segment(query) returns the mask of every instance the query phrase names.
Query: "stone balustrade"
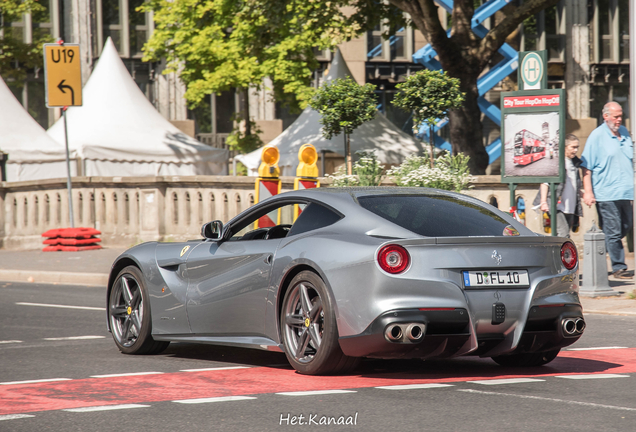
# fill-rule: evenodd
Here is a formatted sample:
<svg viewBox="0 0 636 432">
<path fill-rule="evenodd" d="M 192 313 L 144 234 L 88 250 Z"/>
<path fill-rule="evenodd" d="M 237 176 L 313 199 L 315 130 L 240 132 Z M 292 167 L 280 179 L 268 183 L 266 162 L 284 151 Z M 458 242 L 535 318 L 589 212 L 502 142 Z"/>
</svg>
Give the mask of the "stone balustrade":
<svg viewBox="0 0 636 432">
<path fill-rule="evenodd" d="M 226 222 L 254 203 L 254 177 L 217 176 L 167 176 L 157 177 L 74 177 L 72 184 L 75 227 L 94 227 L 102 232 L 102 244 L 106 246 L 131 246 L 140 242 L 153 240 L 172 241 L 199 238 L 201 225 L 205 222 L 216 219 Z M 65 178 L 39 181 L 19 182 L 1 182 L 0 187 L 0 203 L 4 211 L 0 211 L 0 247 L 7 249 L 34 249 L 42 247 L 42 233 L 50 229 L 70 226 L 68 198 Z M 511 206 L 508 185 L 500 183 L 500 176 L 479 176 L 473 188 L 466 193 L 507 211 Z M 522 185 L 518 186 L 516 194 L 526 202 L 525 224 L 534 231 L 543 233 L 541 214 L 530 209 L 539 185 Z M 585 208 L 586 214 L 579 232 L 573 235 L 573 239 L 581 249 L 583 242 L 583 233 L 590 228 L 593 220 L 598 220 L 594 209 Z M 293 177 L 283 177 L 283 192 L 293 188 Z M 322 185 L 327 185 L 329 180 L 321 179 Z"/>
</svg>

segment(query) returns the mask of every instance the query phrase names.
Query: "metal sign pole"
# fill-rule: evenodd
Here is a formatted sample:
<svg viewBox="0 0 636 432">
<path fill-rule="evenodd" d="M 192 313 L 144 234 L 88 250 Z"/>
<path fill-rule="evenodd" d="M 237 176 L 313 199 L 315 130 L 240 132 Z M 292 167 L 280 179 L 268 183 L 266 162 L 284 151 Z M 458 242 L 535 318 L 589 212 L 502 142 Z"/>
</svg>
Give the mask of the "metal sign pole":
<svg viewBox="0 0 636 432">
<path fill-rule="evenodd" d="M 630 103 L 629 109 L 630 125 L 630 131 L 633 138 L 634 134 L 636 130 L 636 67 L 630 67 L 630 95 L 629 99 Z M 630 57 L 632 59 L 636 59 L 636 5 L 633 1 L 629 3 L 629 9 Z M 636 146 L 634 146 L 634 152 L 633 163 L 636 163 Z M 634 220 L 636 220 L 636 206 L 633 206 L 634 216 Z M 636 230 L 633 229 L 634 237 L 634 244 L 636 244 Z M 636 185 L 636 170 L 634 170 L 634 179 Z"/>
<path fill-rule="evenodd" d="M 551 236 L 557 236 L 557 201 L 555 183 L 551 182 L 549 187 L 550 187 L 551 200 L 550 205 L 551 215 L 550 219 L 551 223 Z"/>
<path fill-rule="evenodd" d="M 67 127 L 67 118 L 66 113 L 68 107 L 64 107 L 63 110 L 64 128 L 65 142 L 66 154 L 67 176 L 67 188 L 68 192 L 69 212 L 70 226 L 74 229 L 74 220 L 73 201 L 72 196 L 71 175 L 70 162 L 69 149 Z"/>
</svg>

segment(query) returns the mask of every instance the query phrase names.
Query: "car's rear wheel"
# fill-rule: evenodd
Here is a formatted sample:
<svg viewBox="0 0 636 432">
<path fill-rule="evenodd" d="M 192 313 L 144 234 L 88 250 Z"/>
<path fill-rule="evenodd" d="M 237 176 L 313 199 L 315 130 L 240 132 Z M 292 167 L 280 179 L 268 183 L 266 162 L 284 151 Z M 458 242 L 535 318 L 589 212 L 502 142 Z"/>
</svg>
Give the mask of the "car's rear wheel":
<svg viewBox="0 0 636 432">
<path fill-rule="evenodd" d="M 156 354 L 166 349 L 170 342 L 156 341 L 151 337 L 151 314 L 147 291 L 141 271 L 136 266 L 128 266 L 119 273 L 110 292 L 108 306 L 108 315 L 110 327 L 114 340 L 120 351 L 127 354 Z"/>
<path fill-rule="evenodd" d="M 560 352 L 560 348 L 555 350 L 543 352 L 517 354 L 493 357 L 492 358 L 495 362 L 503 366 L 518 367 L 527 367 L 544 365 L 554 360 Z"/>
<path fill-rule="evenodd" d="M 286 355 L 291 365 L 300 373 L 312 375 L 337 374 L 345 373 L 354 369 L 357 365 L 360 359 L 344 355 L 339 345 L 337 326 L 333 304 L 324 283 L 320 277 L 311 271 L 304 271 L 294 277 L 284 298 L 280 320 L 283 342 Z"/>
</svg>

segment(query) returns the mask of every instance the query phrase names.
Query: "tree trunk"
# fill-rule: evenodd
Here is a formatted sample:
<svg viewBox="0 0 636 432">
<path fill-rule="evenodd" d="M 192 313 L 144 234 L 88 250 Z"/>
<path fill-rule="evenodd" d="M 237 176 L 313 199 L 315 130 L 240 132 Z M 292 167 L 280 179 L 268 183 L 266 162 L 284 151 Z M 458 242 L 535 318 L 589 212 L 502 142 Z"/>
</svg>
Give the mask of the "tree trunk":
<svg viewBox="0 0 636 432">
<path fill-rule="evenodd" d="M 483 127 L 481 121 L 481 112 L 477 103 L 478 95 L 476 83 L 476 76 L 469 73 L 463 74 L 459 76 L 449 73 L 449 75 L 458 78 L 462 81 L 462 91 L 465 92 L 465 100 L 463 105 L 460 109 L 449 111 L 450 133 L 450 140 L 452 145 L 453 154 L 463 153 L 470 157 L 469 166 L 471 174 L 477 175 L 484 174 L 489 162 L 489 157 L 483 143 Z M 470 82 L 474 83 L 472 86 Z"/>
<path fill-rule="evenodd" d="M 245 131 L 245 137 L 251 135 L 250 111 L 249 108 L 249 88 L 247 87 L 241 89 L 241 95 L 239 108 L 239 112 L 240 118 L 244 125 Z"/>
<path fill-rule="evenodd" d="M 352 164 L 350 146 L 350 134 L 344 133 L 345 139 L 345 161 L 346 165 L 347 175 L 352 175 Z"/>
<path fill-rule="evenodd" d="M 485 69 L 505 40 L 527 18 L 550 6 L 557 4 L 559 0 L 526 0 L 517 2 L 504 13 L 502 18 L 488 33 L 484 39 L 478 38 L 470 28 L 475 9 L 473 0 L 454 0 L 452 15 L 452 35 L 449 39 L 439 19 L 439 9 L 433 0 L 388 0 L 391 4 L 410 15 L 414 25 L 418 28 L 436 51 L 442 67 L 450 76 L 461 80 L 461 90 L 466 93 L 463 108 L 449 112 L 451 140 L 454 155 L 460 151 L 470 157 L 469 167 L 472 174 L 484 174 L 488 164 L 488 156 L 484 146 L 482 133 L 481 114 L 477 103 L 478 95 L 476 83 L 479 76 Z"/>
<path fill-rule="evenodd" d="M 429 135 L 430 155 L 430 164 L 431 168 L 434 168 L 434 140 L 433 136 L 434 130 L 434 126 L 431 124 L 429 124 Z"/>
<path fill-rule="evenodd" d="M 449 119 L 450 137 L 453 154 L 462 153 L 470 157 L 469 166 L 471 174 L 476 175 L 484 174 L 488 164 L 488 155 L 484 147 L 483 128 L 481 121 L 482 115 L 477 102 L 479 95 L 477 84 L 478 78 L 483 68 L 478 58 L 471 57 L 465 53 L 463 58 L 460 52 L 450 52 L 439 56 L 443 68 L 449 76 L 460 80 L 460 89 L 465 95 L 465 99 L 461 108 L 449 111 L 448 115 Z M 466 45 L 471 43 L 467 38 Z"/>
</svg>

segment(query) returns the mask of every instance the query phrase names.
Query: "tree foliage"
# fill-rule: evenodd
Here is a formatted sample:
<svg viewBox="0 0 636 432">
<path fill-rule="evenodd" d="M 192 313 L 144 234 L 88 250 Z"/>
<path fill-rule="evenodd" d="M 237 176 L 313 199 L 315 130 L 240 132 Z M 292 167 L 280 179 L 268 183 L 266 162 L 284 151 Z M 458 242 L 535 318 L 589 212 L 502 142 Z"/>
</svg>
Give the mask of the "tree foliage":
<svg viewBox="0 0 636 432">
<path fill-rule="evenodd" d="M 460 90 L 460 80 L 449 77 L 446 73 L 441 71 L 421 70 L 407 78 L 406 82 L 397 85 L 398 92 L 392 102 L 396 106 L 413 113 L 414 127 L 418 127 L 425 123 L 432 127 L 440 119 L 445 117 L 449 110 L 461 107 L 465 96 Z"/>
<path fill-rule="evenodd" d="M 322 133 L 326 140 L 343 133 L 349 135 L 359 126 L 375 117 L 377 101 L 374 92 L 376 86 L 371 84 L 359 85 L 350 77 L 338 79 L 326 83 L 317 91 L 310 102 L 310 106 L 321 114 Z"/>
<path fill-rule="evenodd" d="M 314 49 L 332 48 L 382 24 L 388 35 L 406 24 L 415 26 L 432 45 L 443 68 L 450 76 L 461 80 L 460 89 L 467 96 L 461 108 L 449 113 L 453 153 L 463 152 L 470 156 L 471 172 L 483 173 L 488 163 L 488 156 L 483 145 L 481 115 L 477 102 L 478 96 L 477 79 L 496 59 L 497 51 L 525 19 L 548 7 L 554 6 L 559 0 L 518 0 L 509 4 L 493 22 L 485 37 L 480 39 L 470 27 L 475 8 L 475 0 L 455 0 L 450 22 L 450 37 L 440 20 L 438 7 L 433 0 L 331 0 L 149 0 L 144 10 L 154 10 L 155 30 L 145 49 L 145 60 L 167 59 L 168 71 L 178 71 L 187 86 L 186 98 L 193 104 L 200 102 L 206 95 L 234 88 L 244 88 L 261 85 L 264 77 L 271 77 L 276 100 L 304 107 L 312 97 L 311 81 L 312 73 L 318 66 Z"/>
<path fill-rule="evenodd" d="M 4 33 L 0 40 L 0 75 L 6 80 L 12 80 L 20 87 L 26 78 L 27 70 L 43 67 L 43 59 L 42 44 L 52 42 L 53 38 L 49 35 L 34 34 L 33 42 L 28 44 L 23 42 L 21 35 L 16 36 L 10 31 L 10 27 L 5 27 L 6 23 L 21 20 L 23 14 L 30 12 L 35 22 L 43 15 L 49 14 L 47 10 L 35 0 L 0 0 L 0 27 L 4 27 Z"/>
<path fill-rule="evenodd" d="M 429 134 L 430 140 L 430 162 L 432 168 L 434 164 L 434 153 L 433 128 L 438 120 L 445 117 L 451 109 L 459 109 L 464 101 L 464 95 L 460 90 L 460 79 L 452 78 L 442 71 L 421 70 L 407 78 L 406 82 L 397 85 L 396 87 L 399 91 L 392 102 L 396 106 L 413 113 L 414 125 L 418 130 L 422 124 L 427 124 L 430 130 Z"/>
<path fill-rule="evenodd" d="M 350 76 L 343 79 L 337 79 L 326 83 L 316 91 L 310 103 L 311 107 L 320 113 L 321 117 L 320 121 L 322 125 L 322 135 L 328 140 L 337 135 L 345 133 L 345 155 L 348 175 L 352 175 L 349 135 L 358 127 L 364 123 L 373 119 L 377 111 L 376 105 L 375 86 L 371 84 L 359 85 Z"/>
<path fill-rule="evenodd" d="M 362 30 L 360 19 L 356 16 L 345 17 L 340 8 L 348 2 L 339 1 L 297 0 L 152 0 L 143 8 L 154 11 L 155 30 L 145 49 L 145 60 L 167 59 L 168 71 L 178 71 L 187 86 L 186 99 L 194 104 L 200 102 L 205 95 L 235 88 L 244 88 L 260 85 L 266 76 L 272 80 L 277 101 L 300 102 L 300 106 L 304 108 L 312 95 L 311 82 L 312 73 L 318 66 L 313 49 L 328 49 L 355 36 Z M 388 6 L 382 5 L 376 14 L 386 10 Z"/>
</svg>

